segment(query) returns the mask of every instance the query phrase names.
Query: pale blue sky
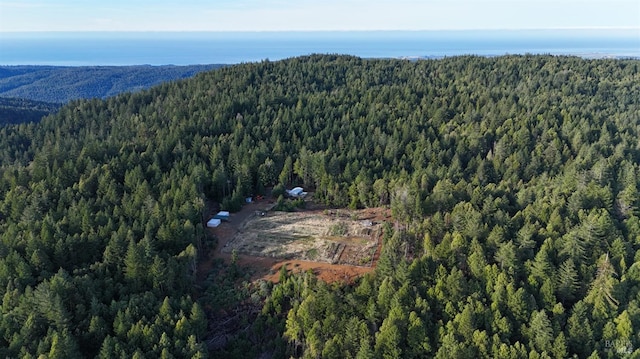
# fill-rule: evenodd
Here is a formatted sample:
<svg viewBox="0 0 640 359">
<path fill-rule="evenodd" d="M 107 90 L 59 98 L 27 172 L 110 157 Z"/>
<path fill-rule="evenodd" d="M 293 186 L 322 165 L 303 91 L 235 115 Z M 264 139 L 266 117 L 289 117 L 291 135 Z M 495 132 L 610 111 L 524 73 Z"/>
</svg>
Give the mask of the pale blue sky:
<svg viewBox="0 0 640 359">
<path fill-rule="evenodd" d="M 423 0 L 249 0 L 186 0 L 182 1 L 168 0 L 0 0 L 0 32 L 33 31 L 276 31 L 299 30 L 305 31 L 322 30 L 403 30 L 480 29 L 613 28 L 640 29 L 640 0 Z"/>
</svg>

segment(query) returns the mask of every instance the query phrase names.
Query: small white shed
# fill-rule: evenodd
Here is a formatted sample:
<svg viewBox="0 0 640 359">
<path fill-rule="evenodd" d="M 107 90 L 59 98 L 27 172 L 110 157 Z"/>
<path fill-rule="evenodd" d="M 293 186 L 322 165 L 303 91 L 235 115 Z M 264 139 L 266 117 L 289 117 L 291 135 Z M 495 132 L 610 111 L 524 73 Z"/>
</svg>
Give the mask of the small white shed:
<svg viewBox="0 0 640 359">
<path fill-rule="evenodd" d="M 229 219 L 230 215 L 228 211 L 221 211 L 217 213 L 213 218 L 228 221 Z"/>
<path fill-rule="evenodd" d="M 292 197 L 304 197 L 307 193 L 303 191 L 303 188 L 301 187 L 296 187 L 292 189 L 287 191 L 288 195 Z"/>
<path fill-rule="evenodd" d="M 221 223 L 221 220 L 216 218 L 211 218 L 207 223 L 207 227 L 212 228 L 218 227 Z"/>
</svg>

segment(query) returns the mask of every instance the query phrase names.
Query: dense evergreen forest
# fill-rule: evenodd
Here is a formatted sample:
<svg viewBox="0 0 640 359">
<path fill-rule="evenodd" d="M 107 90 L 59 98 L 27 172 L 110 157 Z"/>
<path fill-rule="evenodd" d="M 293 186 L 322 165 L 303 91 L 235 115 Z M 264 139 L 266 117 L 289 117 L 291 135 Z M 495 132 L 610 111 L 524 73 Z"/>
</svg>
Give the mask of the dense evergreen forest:
<svg viewBox="0 0 640 359">
<path fill-rule="evenodd" d="M 160 66 L 38 66 L 22 65 L 20 66 L 0 66 L 0 97 L 25 99 L 29 100 L 56 103 L 65 103 L 77 99 L 104 98 L 116 95 L 125 92 L 136 92 L 167 81 L 189 78 L 200 72 L 218 68 L 223 65 Z"/>
<path fill-rule="evenodd" d="M 97 358 L 246 357 L 365 358 L 514 358 L 619 357 L 640 354 L 640 226 L 638 189 L 640 169 L 640 60 L 594 60 L 549 56 L 459 57 L 425 61 L 367 60 L 344 56 L 315 55 L 281 61 L 244 64 L 200 74 L 193 78 L 103 100 L 76 100 L 39 123 L 0 127 L 0 357 Z M 314 189 L 314 200 L 335 207 L 391 207 L 394 221 L 385 225 L 383 249 L 375 271 L 352 284 L 325 284 L 309 273 L 293 275 L 282 272 L 279 283 L 251 282 L 237 263 L 217 263 L 206 281 L 195 280 L 196 265 L 215 241 L 202 226 L 206 201 L 216 201 L 232 211 L 239 207 L 245 195 L 265 193 L 267 188 L 295 185 Z M 238 323 L 233 331 L 218 335 L 229 317 Z"/>
</svg>

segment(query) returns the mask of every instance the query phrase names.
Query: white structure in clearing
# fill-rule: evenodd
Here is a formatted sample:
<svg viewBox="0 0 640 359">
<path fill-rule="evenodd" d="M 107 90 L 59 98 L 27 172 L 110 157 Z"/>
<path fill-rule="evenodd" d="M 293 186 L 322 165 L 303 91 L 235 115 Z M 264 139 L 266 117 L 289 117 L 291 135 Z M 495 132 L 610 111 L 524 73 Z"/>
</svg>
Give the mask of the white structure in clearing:
<svg viewBox="0 0 640 359">
<path fill-rule="evenodd" d="M 303 197 L 307 195 L 307 192 L 304 192 L 302 187 L 296 187 L 294 188 L 286 191 L 289 196 L 292 197 L 296 198 Z"/>
<path fill-rule="evenodd" d="M 212 218 L 226 221 L 228 221 L 230 217 L 230 215 L 228 211 L 220 211 Z"/>
<path fill-rule="evenodd" d="M 212 218 L 207 223 L 207 227 L 212 228 L 218 227 L 221 223 L 221 221 L 220 219 Z"/>
</svg>

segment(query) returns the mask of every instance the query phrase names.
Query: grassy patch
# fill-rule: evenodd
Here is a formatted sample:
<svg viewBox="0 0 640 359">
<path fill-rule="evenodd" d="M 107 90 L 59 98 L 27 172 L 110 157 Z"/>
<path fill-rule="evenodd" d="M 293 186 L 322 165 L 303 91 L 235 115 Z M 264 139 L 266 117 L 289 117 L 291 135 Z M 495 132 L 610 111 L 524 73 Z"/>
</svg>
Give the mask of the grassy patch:
<svg viewBox="0 0 640 359">
<path fill-rule="evenodd" d="M 311 248 L 313 249 L 309 249 L 306 253 L 306 257 L 310 260 L 315 260 L 318 258 L 319 254 L 318 249 L 316 248 Z"/>
<path fill-rule="evenodd" d="M 346 223 L 342 221 L 338 221 L 340 222 L 334 224 L 331 226 L 329 231 L 330 235 L 335 236 L 343 236 L 347 235 L 348 228 Z"/>
</svg>

